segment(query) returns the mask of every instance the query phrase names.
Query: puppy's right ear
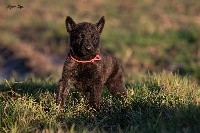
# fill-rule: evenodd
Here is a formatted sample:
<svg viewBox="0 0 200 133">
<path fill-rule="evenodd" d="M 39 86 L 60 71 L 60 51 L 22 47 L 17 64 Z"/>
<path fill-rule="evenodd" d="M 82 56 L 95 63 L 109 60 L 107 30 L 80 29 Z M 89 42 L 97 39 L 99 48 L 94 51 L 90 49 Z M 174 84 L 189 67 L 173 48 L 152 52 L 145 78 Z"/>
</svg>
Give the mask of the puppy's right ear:
<svg viewBox="0 0 200 133">
<path fill-rule="evenodd" d="M 66 28 L 68 33 L 72 33 L 70 32 L 75 28 L 76 24 L 73 19 L 69 16 L 68 15 L 65 21 Z"/>
<path fill-rule="evenodd" d="M 101 33 L 103 29 L 105 24 L 105 20 L 104 16 L 102 16 L 99 21 L 96 25 L 99 32 L 100 33 Z"/>
</svg>

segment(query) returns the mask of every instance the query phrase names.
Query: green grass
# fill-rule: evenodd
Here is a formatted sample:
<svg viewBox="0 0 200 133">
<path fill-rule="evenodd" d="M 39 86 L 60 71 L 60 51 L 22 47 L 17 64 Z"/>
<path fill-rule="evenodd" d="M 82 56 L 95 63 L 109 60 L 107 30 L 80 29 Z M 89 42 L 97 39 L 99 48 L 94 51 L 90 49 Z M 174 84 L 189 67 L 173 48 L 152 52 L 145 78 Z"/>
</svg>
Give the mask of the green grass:
<svg viewBox="0 0 200 133">
<path fill-rule="evenodd" d="M 70 99 L 62 110 L 55 105 L 55 90 L 57 82 L 51 79 L 44 80 L 37 78 L 29 78 L 21 82 L 16 82 L 15 80 L 1 81 L 0 86 L 0 132 L 35 132 L 39 131 L 48 132 L 55 132 L 59 130 L 67 130 L 71 132 L 153 132 L 196 132 L 200 131 L 200 108 L 199 104 L 200 100 L 200 86 L 194 83 L 196 81 L 200 84 L 200 44 L 200 35 L 199 16 L 200 2 L 197 0 L 170 0 L 163 2 L 163 0 L 155 0 L 147 1 L 134 0 L 118 1 L 94 0 L 90 2 L 84 1 L 64 0 L 47 2 L 46 0 L 39 1 L 21 0 L 20 3 L 3 0 L 0 9 L 2 18 L 0 25 L 0 53 L 8 53 L 21 44 L 25 47 L 30 45 L 34 47 L 34 50 L 43 52 L 47 55 L 65 56 L 68 45 L 69 36 L 66 31 L 64 23 L 65 18 L 69 15 L 73 17 L 76 22 L 88 21 L 96 23 L 100 17 L 104 15 L 106 19 L 106 23 L 101 36 L 102 47 L 107 50 L 112 52 L 122 60 L 125 69 L 129 77 L 126 83 L 126 87 L 128 92 L 128 96 L 123 103 L 112 98 L 106 90 L 104 93 L 102 103 L 102 109 L 99 113 L 91 109 L 89 111 L 82 98 L 77 99 L 78 94 L 75 89 L 72 89 Z M 166 72 L 158 74 L 152 74 L 145 76 L 140 76 L 149 72 L 158 72 L 164 69 L 179 74 L 175 75 Z M 16 5 L 20 4 L 25 7 L 21 11 L 15 8 L 11 10 L 6 8 L 9 4 Z M 6 66 L 7 60 L 7 56 L 0 56 L 0 67 Z M 56 65 L 53 72 L 57 70 Z M 34 58 L 30 60 L 36 61 Z"/>
<path fill-rule="evenodd" d="M 74 88 L 70 93 L 70 100 L 66 102 L 66 106 L 60 110 L 55 104 L 55 90 L 57 82 L 51 79 L 44 80 L 36 78 L 29 78 L 21 82 L 16 82 L 15 80 L 1 81 L 0 86 L 0 132 L 48 132 L 56 132 L 60 130 L 67 130 L 70 132 L 150 132 L 196 132 L 200 131 L 200 86 L 194 83 L 195 81 L 200 82 L 200 67 L 199 62 L 200 54 L 200 35 L 199 16 L 200 2 L 197 0 L 178 0 L 174 1 L 170 0 L 163 2 L 163 0 L 139 1 L 128 0 L 120 2 L 101 0 L 94 0 L 90 2 L 84 1 L 64 0 L 48 2 L 45 0 L 39 1 L 21 0 L 20 3 L 11 3 L 4 0 L 0 7 L 2 17 L 0 25 L 0 53 L 15 48 L 22 44 L 32 45 L 35 50 L 43 52 L 50 56 L 53 55 L 65 57 L 69 36 L 66 31 L 64 23 L 65 18 L 69 15 L 73 17 L 76 22 L 88 21 L 96 23 L 100 17 L 104 15 L 106 19 L 106 24 L 102 33 L 101 38 L 102 47 L 107 50 L 112 52 L 122 60 L 125 69 L 129 76 L 126 85 L 128 95 L 124 103 L 112 98 L 106 90 L 103 95 L 102 104 L 102 111 L 96 112 L 92 109 L 88 110 L 83 98 L 76 98 L 80 95 Z M 166 72 L 158 74 L 152 74 L 145 76 L 140 76 L 148 72 L 161 71 L 164 69 L 168 70 L 183 76 L 183 78 Z M 7 9 L 8 4 L 16 5 L 20 4 L 26 7 L 22 10 L 14 9 Z M 3 56 L 0 59 L 0 66 L 4 67 L 8 59 Z M 190 80 L 184 76 L 191 76 Z M 53 71 L 58 70 L 55 67 Z"/>
<path fill-rule="evenodd" d="M 128 96 L 124 98 L 124 102 L 119 101 L 111 96 L 105 88 L 103 95 L 101 111 L 97 112 L 92 109 L 88 109 L 85 104 L 84 100 L 76 90 L 72 87 L 70 94 L 70 99 L 66 102 L 66 106 L 62 109 L 59 109 L 55 104 L 55 94 L 56 82 L 51 79 L 42 80 L 33 78 L 29 78 L 22 82 L 16 82 L 13 80 L 8 81 L 6 80 L 1 82 L 0 87 L 0 103 L 1 101 L 0 110 L 0 132 L 34 132 L 38 131 L 55 132 L 59 131 L 78 132 L 137 132 L 198 132 L 200 129 L 199 124 L 200 126 L 200 87 L 186 78 L 182 78 L 167 72 L 165 72 L 158 74 L 150 74 L 141 78 L 140 80 L 132 82 L 134 79 L 129 78 L 126 84 Z"/>
<path fill-rule="evenodd" d="M 126 2 L 117 1 L 95 0 L 89 3 L 85 1 L 62 0 L 54 2 L 47 2 L 46 0 L 38 1 L 22 0 L 19 2 L 11 2 L 3 0 L 0 9 L 2 17 L 0 25 L 0 44 L 3 48 L 0 47 L 0 53 L 5 49 L 9 51 L 11 46 L 22 43 L 33 46 L 37 51 L 41 51 L 47 55 L 54 56 L 64 57 L 68 48 L 68 44 L 69 36 L 66 30 L 64 23 L 66 16 L 71 16 L 78 23 L 84 21 L 96 23 L 101 16 L 105 16 L 106 21 L 104 29 L 101 36 L 102 47 L 107 50 L 112 52 L 118 56 L 122 61 L 127 72 L 134 70 L 137 72 L 155 71 L 166 70 L 175 72 L 183 76 L 190 75 L 196 80 L 200 82 L 199 64 L 200 52 L 199 44 L 200 40 L 199 12 L 200 6 L 200 2 L 196 0 L 192 0 L 188 1 L 184 0 L 178 0 L 174 1 L 170 0 L 163 2 L 163 0 L 139 1 L 126 0 Z M 24 10 L 19 10 L 15 8 L 11 10 L 6 8 L 10 4 L 15 5 L 20 4 L 24 6 Z M 6 62 L 6 58 L 0 58 L 0 65 L 5 66 Z M 127 57 L 127 51 L 131 51 L 132 54 Z"/>
</svg>

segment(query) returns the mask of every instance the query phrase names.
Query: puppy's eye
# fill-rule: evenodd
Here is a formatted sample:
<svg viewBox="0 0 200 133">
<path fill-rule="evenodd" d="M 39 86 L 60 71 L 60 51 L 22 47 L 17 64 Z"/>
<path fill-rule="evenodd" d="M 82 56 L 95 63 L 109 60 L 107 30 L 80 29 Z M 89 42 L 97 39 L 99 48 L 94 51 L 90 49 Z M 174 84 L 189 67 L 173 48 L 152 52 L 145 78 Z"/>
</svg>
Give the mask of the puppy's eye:
<svg viewBox="0 0 200 133">
<path fill-rule="evenodd" d="M 82 39 L 86 37 L 85 36 L 84 34 L 79 34 L 78 37 Z"/>
<path fill-rule="evenodd" d="M 95 35 L 93 33 L 91 36 L 92 39 L 95 39 Z"/>
<path fill-rule="evenodd" d="M 76 39 L 78 38 L 72 40 L 73 45 L 74 44 L 79 44 L 81 40 L 82 39 Z"/>
<path fill-rule="evenodd" d="M 98 44 L 98 37 L 94 35 L 90 37 L 92 38 L 94 44 Z"/>
</svg>

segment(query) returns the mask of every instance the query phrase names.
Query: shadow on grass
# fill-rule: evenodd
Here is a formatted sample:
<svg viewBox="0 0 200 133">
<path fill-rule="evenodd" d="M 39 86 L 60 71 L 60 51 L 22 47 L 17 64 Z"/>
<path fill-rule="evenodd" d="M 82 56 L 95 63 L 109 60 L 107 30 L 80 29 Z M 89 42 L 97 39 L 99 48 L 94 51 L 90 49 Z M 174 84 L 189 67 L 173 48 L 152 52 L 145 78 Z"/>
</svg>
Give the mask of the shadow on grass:
<svg viewBox="0 0 200 133">
<path fill-rule="evenodd" d="M 55 92 L 56 86 L 57 83 L 53 81 L 38 81 L 28 80 L 21 82 L 12 82 L 5 80 L 5 82 L 1 83 L 0 86 L 0 92 L 4 92 L 13 91 L 20 94 L 21 95 L 30 95 L 34 96 L 38 94 L 39 93 L 44 93 L 48 91 L 48 92 L 53 93 Z"/>
<path fill-rule="evenodd" d="M 83 105 L 77 105 L 75 100 L 76 95 L 70 95 L 71 100 L 69 100 L 63 110 L 60 113 L 59 110 L 55 110 L 56 116 L 49 116 L 55 118 L 55 122 L 54 125 L 58 125 L 62 123 L 69 128 L 75 124 L 75 130 L 79 131 L 83 131 L 85 129 L 89 130 L 100 129 L 104 131 L 115 132 L 160 132 L 160 131 L 167 132 L 196 132 L 200 131 L 200 107 L 194 103 L 187 103 L 185 104 L 177 101 L 175 105 L 165 104 L 162 103 L 163 99 L 159 94 L 163 87 L 155 83 L 151 82 L 144 82 L 144 84 L 134 83 L 136 84 L 126 84 L 127 88 L 135 91 L 135 94 L 132 96 L 124 103 L 116 99 L 112 98 L 109 93 L 105 91 L 103 95 L 102 104 L 102 108 L 99 112 L 92 109 L 87 110 Z M 24 82 L 7 82 L 0 84 L 0 93 L 7 96 L 11 98 L 15 98 L 25 96 L 32 97 L 35 99 L 40 99 L 36 102 L 46 101 L 45 97 L 40 95 L 47 93 L 51 95 L 49 102 L 52 102 L 55 94 L 56 83 L 49 81 L 31 81 L 28 80 Z M 49 126 L 45 127 L 44 121 L 39 119 L 36 125 L 38 129 L 43 129 L 49 127 L 56 131 L 57 128 Z M 145 94 L 144 90 L 141 89 L 143 85 L 147 86 L 147 91 L 151 92 L 151 95 Z M 43 110 L 47 115 L 51 115 L 51 110 Z M 75 93 L 77 91 L 71 90 Z M 48 106 L 51 108 L 51 105 Z"/>
</svg>

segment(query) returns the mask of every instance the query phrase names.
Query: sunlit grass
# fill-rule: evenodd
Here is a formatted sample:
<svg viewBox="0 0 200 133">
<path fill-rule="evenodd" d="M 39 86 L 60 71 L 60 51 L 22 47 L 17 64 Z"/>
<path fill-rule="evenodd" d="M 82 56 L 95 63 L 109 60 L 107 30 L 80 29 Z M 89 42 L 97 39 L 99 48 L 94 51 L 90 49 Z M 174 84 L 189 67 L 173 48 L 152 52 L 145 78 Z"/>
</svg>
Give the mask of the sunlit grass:
<svg viewBox="0 0 200 133">
<path fill-rule="evenodd" d="M 49 58 L 64 58 L 68 47 L 69 36 L 65 27 L 65 20 L 66 16 L 71 16 L 77 24 L 78 23 L 84 21 L 95 23 L 98 21 L 101 16 L 105 16 L 106 21 L 104 29 L 101 35 L 101 47 L 112 52 L 122 60 L 127 71 L 131 71 L 137 67 L 136 72 L 146 71 L 159 71 L 165 69 L 178 73 L 183 76 L 188 75 L 192 75 L 196 80 L 200 81 L 199 66 L 199 57 L 200 59 L 199 42 L 200 31 L 199 22 L 199 12 L 200 2 L 193 0 L 188 1 L 180 0 L 163 2 L 162 0 L 140 1 L 134 1 L 130 0 L 115 2 L 116 1 L 97 0 L 93 0 L 88 5 L 87 1 L 82 1 L 64 0 L 48 2 L 46 0 L 38 1 L 30 1 L 22 0 L 19 2 L 3 1 L 0 7 L 2 17 L 0 25 L 0 54 L 5 50 L 17 56 L 20 52 L 25 53 L 19 50 L 13 52 L 12 48 L 23 49 L 18 47 L 22 44 L 24 48 L 31 46 L 31 51 L 36 51 L 34 55 L 40 52 Z M 8 4 L 17 5 L 15 4 L 20 4 L 24 6 L 24 10 L 12 9 L 7 9 Z M 0 66 L 5 67 L 8 59 L 4 57 L 0 59 Z M 133 54 L 128 57 L 130 58 L 123 58 L 126 54 L 126 52 L 131 50 Z M 29 57 L 29 61 L 36 59 Z M 53 68 L 54 72 L 58 68 Z M 31 65 L 30 69 L 34 69 Z M 28 58 L 23 56 L 22 58 Z"/>
<path fill-rule="evenodd" d="M 129 132 L 157 132 L 161 131 L 170 132 L 182 131 L 193 132 L 197 132 L 199 129 L 200 120 L 199 122 L 200 112 L 199 104 L 200 100 L 200 87 L 186 78 L 180 78 L 179 76 L 164 72 L 159 74 L 152 74 L 144 77 L 139 81 L 133 82 L 130 78 L 126 84 L 127 92 L 128 96 L 124 98 L 124 102 L 118 100 L 114 98 L 105 90 L 103 94 L 101 111 L 97 112 L 93 108 L 88 109 L 88 105 L 86 105 L 83 97 L 74 89 L 71 90 L 70 97 L 65 107 L 61 109 L 56 106 L 55 101 L 55 94 L 54 90 L 56 86 L 56 82 L 51 80 L 42 81 L 37 79 L 26 80 L 22 82 L 6 81 L 1 83 L 0 88 L 1 92 L 0 97 L 1 104 L 0 109 L 1 113 L 0 130 L 2 132 L 30 132 L 41 131 L 56 132 L 59 130 L 74 132 L 122 132 L 120 131 Z"/>
</svg>

